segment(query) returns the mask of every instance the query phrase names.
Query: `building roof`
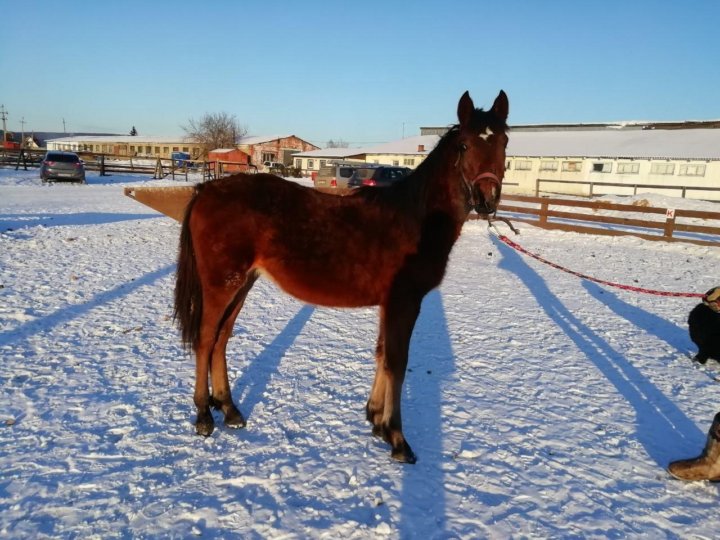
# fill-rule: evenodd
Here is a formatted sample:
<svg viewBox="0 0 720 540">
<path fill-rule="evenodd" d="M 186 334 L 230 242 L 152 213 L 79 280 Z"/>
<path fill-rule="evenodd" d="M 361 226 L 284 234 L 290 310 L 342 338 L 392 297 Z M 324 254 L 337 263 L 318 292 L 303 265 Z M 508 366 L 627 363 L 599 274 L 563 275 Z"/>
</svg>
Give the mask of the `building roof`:
<svg viewBox="0 0 720 540">
<path fill-rule="evenodd" d="M 716 160 L 720 159 L 720 129 L 687 129 L 613 130 L 605 130 L 591 131 L 510 131 L 507 156 L 550 157 L 579 157 L 689 159 Z"/>
<path fill-rule="evenodd" d="M 362 154 L 379 154 L 410 155 L 427 155 L 437 144 L 440 138 L 438 135 L 419 135 L 421 136 L 410 137 L 360 149 Z"/>
<path fill-rule="evenodd" d="M 326 149 L 321 149 L 304 152 L 293 154 L 293 157 L 320 159 L 324 158 L 335 159 L 340 159 L 358 155 L 364 154 L 364 149 L 360 148 L 324 148 Z"/>
<path fill-rule="evenodd" d="M 288 138 L 295 135 L 289 134 L 283 134 L 281 135 L 271 135 L 249 136 L 244 136 L 238 139 L 237 145 L 250 145 L 259 144 L 276 140 Z"/>
<path fill-rule="evenodd" d="M 69 143 L 74 142 L 118 143 L 127 143 L 140 144 L 144 143 L 157 144 L 166 143 L 164 144 L 175 143 L 193 143 L 188 136 L 143 136 L 139 135 L 135 136 L 125 135 L 75 135 L 73 136 L 60 137 L 52 139 L 48 139 L 48 141 Z"/>
</svg>

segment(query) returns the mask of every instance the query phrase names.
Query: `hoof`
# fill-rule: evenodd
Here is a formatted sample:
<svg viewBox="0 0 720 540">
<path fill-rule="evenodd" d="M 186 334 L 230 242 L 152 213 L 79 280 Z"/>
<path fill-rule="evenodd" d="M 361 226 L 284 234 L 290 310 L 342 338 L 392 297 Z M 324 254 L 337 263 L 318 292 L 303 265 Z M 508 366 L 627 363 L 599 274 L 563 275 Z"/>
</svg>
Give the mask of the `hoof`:
<svg viewBox="0 0 720 540">
<path fill-rule="evenodd" d="M 702 365 L 704 365 L 707 363 L 708 357 L 704 357 L 698 354 L 693 359 L 693 361 L 695 361 Z"/>
<path fill-rule="evenodd" d="M 214 421 L 212 415 L 208 414 L 203 416 L 198 416 L 195 427 L 196 427 L 196 433 L 203 436 L 207 437 L 211 435 L 214 429 Z"/>
<path fill-rule="evenodd" d="M 224 419 L 224 423 L 227 427 L 239 429 L 240 428 L 244 428 L 246 425 L 246 421 L 241 413 L 236 409 L 234 411 L 230 411 L 226 414 Z"/>
<path fill-rule="evenodd" d="M 395 460 L 404 463 L 411 464 L 415 464 L 417 460 L 417 457 L 406 442 L 404 442 L 401 448 L 393 449 L 391 453 L 391 457 Z"/>
</svg>

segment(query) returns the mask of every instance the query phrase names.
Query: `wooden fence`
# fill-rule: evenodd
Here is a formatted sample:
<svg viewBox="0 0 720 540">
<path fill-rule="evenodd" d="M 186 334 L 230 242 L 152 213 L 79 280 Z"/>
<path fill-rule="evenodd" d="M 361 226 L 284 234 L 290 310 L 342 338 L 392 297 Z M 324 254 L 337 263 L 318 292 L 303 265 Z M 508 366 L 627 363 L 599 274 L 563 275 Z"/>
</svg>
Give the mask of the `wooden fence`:
<svg viewBox="0 0 720 540">
<path fill-rule="evenodd" d="M 551 184 L 585 186 L 584 192 L 577 195 L 591 197 L 598 195 L 614 194 L 617 195 L 637 195 L 638 190 L 653 190 L 658 191 L 669 196 L 686 198 L 687 193 L 691 191 L 712 193 L 720 192 L 720 187 L 702 187 L 678 185 L 650 184 L 623 182 L 600 182 L 588 180 L 569 180 L 549 179 L 537 178 L 535 188 L 535 196 L 539 196 L 542 193 L 560 193 L 557 189 L 553 190 L 549 185 Z M 611 193 L 607 191 L 600 194 L 596 192 L 596 187 L 609 187 L 613 188 Z"/>
<path fill-rule="evenodd" d="M 525 222 L 542 228 L 603 235 L 631 235 L 653 241 L 678 241 L 711 246 L 720 247 L 720 212 L 713 212 L 643 206 L 635 204 L 614 204 L 609 202 L 526 196 L 505 194 L 497 214 L 512 221 Z"/>
<path fill-rule="evenodd" d="M 181 162 L 168 158 L 135 158 L 106 154 L 100 154 L 80 151 L 76 152 L 84 162 L 86 170 L 98 171 L 102 177 L 117 173 L 144 174 L 151 175 L 155 179 L 170 177 L 174 180 L 181 179 L 188 180 L 189 173 L 194 172 L 202 174 L 204 180 L 209 180 L 240 172 L 257 173 L 257 168 L 240 162 L 222 161 L 188 160 Z M 27 170 L 33 168 L 40 168 L 46 149 L 0 149 L 0 167 L 9 167 Z"/>
</svg>

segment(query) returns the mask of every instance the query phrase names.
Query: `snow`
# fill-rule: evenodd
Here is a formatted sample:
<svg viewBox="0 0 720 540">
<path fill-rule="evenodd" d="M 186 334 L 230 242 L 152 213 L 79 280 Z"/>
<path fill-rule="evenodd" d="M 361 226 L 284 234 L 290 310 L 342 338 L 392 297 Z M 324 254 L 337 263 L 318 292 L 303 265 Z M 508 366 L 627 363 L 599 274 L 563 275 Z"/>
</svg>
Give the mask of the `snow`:
<svg viewBox="0 0 720 540">
<path fill-rule="evenodd" d="M 194 434 L 193 361 L 183 352 L 171 316 L 178 224 L 122 195 L 123 186 L 159 183 L 134 176 L 88 177 L 89 185 L 40 185 L 36 171 L 0 170 L 0 534 L 4 538 L 555 538 L 713 538 L 720 527 L 717 484 L 675 481 L 664 471 L 669 461 L 698 455 L 718 403 L 720 365 L 695 366 L 685 320 L 697 299 L 652 296 L 598 286 L 529 259 L 501 243 L 479 222 L 468 222 L 454 250 L 443 286 L 426 297 L 414 334 L 403 399 L 405 433 L 420 461 L 412 467 L 391 461 L 388 446 L 372 437 L 363 411 L 373 374 L 376 309 L 334 310 L 303 305 L 261 279 L 252 290 L 229 345 L 230 386 L 249 426 L 240 431 L 219 426 L 207 440 Z M 517 223 L 522 234 L 512 239 L 543 257 L 597 278 L 667 291 L 702 292 L 718 284 L 718 249 L 678 243 L 647 242 L 631 237 L 600 237 L 546 231 Z M 715 208 L 711 203 L 675 199 L 672 207 Z"/>
</svg>

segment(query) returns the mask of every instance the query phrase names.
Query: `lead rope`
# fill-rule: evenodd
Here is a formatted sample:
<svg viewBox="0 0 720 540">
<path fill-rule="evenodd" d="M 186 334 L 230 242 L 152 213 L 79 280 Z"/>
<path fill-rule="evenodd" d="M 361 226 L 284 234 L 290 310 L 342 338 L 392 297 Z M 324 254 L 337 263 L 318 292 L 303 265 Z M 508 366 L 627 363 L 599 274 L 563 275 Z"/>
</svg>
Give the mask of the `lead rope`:
<svg viewBox="0 0 720 540">
<path fill-rule="evenodd" d="M 504 221 L 517 235 L 519 233 L 506 218 L 492 217 L 488 216 L 488 230 L 501 241 L 517 251 L 533 258 L 556 269 L 595 283 L 630 291 L 647 294 L 670 297 L 692 297 L 701 298 L 705 295 L 702 293 L 680 292 L 672 292 L 655 290 L 616 283 L 594 277 L 572 270 L 550 261 L 538 255 L 527 250 L 501 233 L 495 226 L 493 221 Z"/>
</svg>

